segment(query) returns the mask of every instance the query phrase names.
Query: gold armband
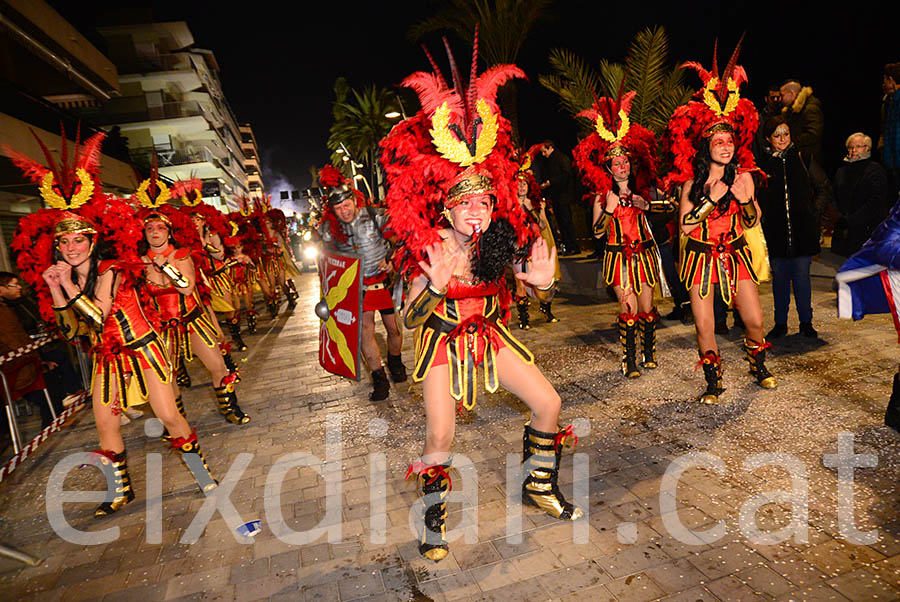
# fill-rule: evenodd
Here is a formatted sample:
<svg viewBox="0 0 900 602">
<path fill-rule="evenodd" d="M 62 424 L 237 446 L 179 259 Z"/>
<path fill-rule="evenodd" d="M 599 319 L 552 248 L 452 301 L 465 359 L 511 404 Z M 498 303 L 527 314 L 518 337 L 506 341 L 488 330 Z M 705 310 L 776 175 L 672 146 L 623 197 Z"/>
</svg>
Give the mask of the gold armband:
<svg viewBox="0 0 900 602">
<path fill-rule="evenodd" d="M 684 215 L 683 224 L 688 226 L 700 224 L 715 209 L 716 205 L 709 197 L 701 197 L 701 204 L 693 207 L 688 213 Z"/>
<path fill-rule="evenodd" d="M 649 210 L 651 213 L 660 214 L 673 212 L 677 206 L 668 198 L 666 199 L 649 201 Z"/>
<path fill-rule="evenodd" d="M 187 288 L 190 284 L 188 281 L 175 266 L 167 262 L 161 267 L 161 270 L 172 282 L 177 288 Z"/>
<path fill-rule="evenodd" d="M 53 308 L 58 328 L 62 336 L 67 340 L 72 340 L 81 334 L 85 334 L 84 323 L 78 317 L 72 307 L 72 302 L 65 306 Z"/>
<path fill-rule="evenodd" d="M 208 253 L 213 254 L 218 254 L 223 252 L 222 249 L 217 248 L 210 243 L 206 243 L 204 246 L 204 250 Z"/>
<path fill-rule="evenodd" d="M 99 307 L 92 301 L 82 294 L 78 294 L 70 303 L 71 307 L 85 318 L 86 322 L 98 332 L 102 332 L 103 314 Z"/>
<path fill-rule="evenodd" d="M 756 223 L 758 216 L 758 212 L 755 204 L 752 198 L 746 203 L 739 203 L 743 224 L 747 227 L 752 227 Z"/>
<path fill-rule="evenodd" d="M 556 290 L 556 281 L 555 278 L 547 288 L 540 288 L 536 286 L 532 287 L 536 299 L 543 303 L 549 303 L 554 298 Z"/>
<path fill-rule="evenodd" d="M 611 219 L 614 214 L 607 212 L 605 208 L 604 209 L 593 226 L 593 234 L 595 237 L 599 237 L 604 234 Z"/>
<path fill-rule="evenodd" d="M 425 323 L 428 318 L 444 298 L 447 292 L 440 293 L 434 290 L 429 283 L 411 304 L 404 318 L 404 323 L 407 329 L 413 329 Z"/>
</svg>

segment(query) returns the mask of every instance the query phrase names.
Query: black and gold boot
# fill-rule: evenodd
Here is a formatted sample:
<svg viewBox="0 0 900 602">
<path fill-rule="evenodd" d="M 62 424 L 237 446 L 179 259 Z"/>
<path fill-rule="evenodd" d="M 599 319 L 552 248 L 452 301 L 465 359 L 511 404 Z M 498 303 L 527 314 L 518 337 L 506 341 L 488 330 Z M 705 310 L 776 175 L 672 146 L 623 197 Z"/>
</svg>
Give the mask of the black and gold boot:
<svg viewBox="0 0 900 602">
<path fill-rule="evenodd" d="M 775 377 L 768 370 L 765 365 L 766 350 L 772 347 L 772 344 L 767 342 L 763 339 L 762 343 L 756 344 L 749 339 L 745 338 L 743 346 L 750 369 L 749 372 L 756 380 L 761 387 L 767 389 L 774 389 L 778 386 Z"/>
<path fill-rule="evenodd" d="M 393 355 L 388 352 L 387 359 L 387 368 L 394 383 L 401 383 L 406 381 L 408 377 L 406 367 L 403 363 L 401 355 Z"/>
<path fill-rule="evenodd" d="M 267 306 L 273 319 L 277 317 L 278 313 L 277 297 L 273 295 L 272 297 L 267 300 Z"/>
<path fill-rule="evenodd" d="M 190 388 L 192 383 L 191 378 L 186 368 L 186 364 L 183 357 L 179 357 L 178 362 L 178 367 L 176 373 L 176 384 L 181 388 Z"/>
<path fill-rule="evenodd" d="M 417 472 L 421 484 L 424 506 L 424 523 L 419 546 L 420 554 L 436 563 L 446 557 L 449 551 L 449 547 L 446 538 L 447 497 L 452 489 L 452 484 L 449 474 L 450 462 L 426 467 L 420 463 L 412 464 L 407 473 L 407 478 Z"/>
<path fill-rule="evenodd" d="M 287 278 L 284 287 L 283 287 L 285 295 L 289 308 L 292 309 L 296 308 L 297 304 L 297 299 L 299 296 L 295 288 L 293 281 Z"/>
<path fill-rule="evenodd" d="M 885 425 L 900 433 L 900 374 L 894 374 L 892 393 L 886 412 L 884 421 Z"/>
<path fill-rule="evenodd" d="M 236 346 L 238 351 L 246 351 L 248 348 L 241 336 L 240 331 L 240 315 L 235 312 L 235 316 L 228 321 L 232 340 Z"/>
<path fill-rule="evenodd" d="M 630 379 L 639 377 L 641 374 L 637 364 L 637 317 L 633 315 L 625 313 L 620 313 L 617 318 L 617 325 L 620 342 L 622 346 L 622 369 L 623 375 Z"/>
<path fill-rule="evenodd" d="M 642 358 L 641 367 L 648 369 L 654 369 L 658 367 L 655 357 L 656 345 L 656 330 L 660 317 L 655 308 L 651 312 L 638 314 L 639 324 L 639 329 L 642 346 Z"/>
<path fill-rule="evenodd" d="M 719 397 L 725 390 L 722 386 L 722 361 L 719 355 L 714 351 L 711 350 L 704 353 L 700 353 L 700 361 L 697 365 L 702 366 L 707 386 L 706 391 L 697 399 L 702 403 L 710 405 L 718 403 Z"/>
<path fill-rule="evenodd" d="M 255 334 L 257 331 L 258 313 L 254 310 L 247 310 L 247 321 L 248 327 L 247 329 L 250 334 Z"/>
<path fill-rule="evenodd" d="M 559 321 L 552 313 L 551 307 L 552 303 L 550 302 L 541 302 L 539 306 L 539 311 L 545 315 L 547 322 L 551 323 L 555 323 Z"/>
<path fill-rule="evenodd" d="M 570 427 L 560 430 L 556 433 L 547 433 L 535 430 L 527 422 L 523 435 L 523 461 L 528 475 L 522 485 L 522 498 L 523 504 L 537 507 L 554 517 L 563 520 L 576 520 L 584 516 L 581 509 L 566 501 L 558 487 L 558 473 L 563 446 L 567 437 L 574 437 Z"/>
<path fill-rule="evenodd" d="M 219 387 L 213 387 L 217 398 L 219 412 L 230 422 L 238 425 L 242 425 L 250 422 L 251 418 L 244 413 L 239 406 L 235 390 L 236 381 L 232 374 L 225 377 L 221 382 Z"/>
<path fill-rule="evenodd" d="M 529 300 L 527 296 L 516 297 L 516 301 L 518 317 L 518 328 L 525 330 L 530 329 L 530 321 L 528 309 L 529 309 Z"/>
<path fill-rule="evenodd" d="M 234 378 L 234 382 L 237 383 L 241 381 L 240 373 L 237 365 L 230 353 L 230 344 L 226 343 L 220 343 L 220 351 L 223 357 L 224 364 L 229 372 Z"/>
<path fill-rule="evenodd" d="M 131 480 L 128 472 L 126 458 L 126 451 L 124 450 L 118 454 L 107 450 L 99 450 L 94 452 L 98 457 L 94 460 L 100 467 L 107 479 L 107 496 L 103 503 L 95 510 L 94 517 L 98 518 L 112 514 L 135 499 L 135 495 L 131 485 Z"/>
<path fill-rule="evenodd" d="M 172 447 L 180 453 L 182 460 L 195 479 L 202 492 L 207 493 L 214 489 L 218 486 L 218 481 L 213 477 L 203 454 L 197 441 L 196 430 L 194 430 L 189 437 L 172 438 L 171 443 Z"/>
</svg>

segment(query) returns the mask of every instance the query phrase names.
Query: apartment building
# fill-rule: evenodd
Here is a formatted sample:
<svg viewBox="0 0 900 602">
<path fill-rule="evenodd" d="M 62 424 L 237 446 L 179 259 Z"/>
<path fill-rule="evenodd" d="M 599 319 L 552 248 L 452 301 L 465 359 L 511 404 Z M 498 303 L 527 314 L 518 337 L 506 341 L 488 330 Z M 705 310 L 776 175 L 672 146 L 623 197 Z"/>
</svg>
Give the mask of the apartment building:
<svg viewBox="0 0 900 602">
<path fill-rule="evenodd" d="M 261 198 L 265 193 L 265 189 L 261 175 L 258 146 L 252 129 L 249 123 L 239 124 L 241 139 L 241 147 L 244 158 L 244 169 L 248 179 L 249 198 L 256 200 Z"/>
</svg>

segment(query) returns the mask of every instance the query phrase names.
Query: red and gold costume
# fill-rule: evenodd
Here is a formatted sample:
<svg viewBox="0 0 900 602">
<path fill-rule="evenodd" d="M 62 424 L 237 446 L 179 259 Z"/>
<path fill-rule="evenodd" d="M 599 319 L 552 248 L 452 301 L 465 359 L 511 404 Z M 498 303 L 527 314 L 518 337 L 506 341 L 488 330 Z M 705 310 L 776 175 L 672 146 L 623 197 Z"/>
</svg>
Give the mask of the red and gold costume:
<svg viewBox="0 0 900 602">
<path fill-rule="evenodd" d="M 450 378 L 450 397 L 466 408 L 474 407 L 478 367 L 484 370 L 487 391 L 496 390 L 499 384 L 497 358 L 502 349 L 510 349 L 522 362 L 533 363 L 533 355 L 507 330 L 510 296 L 503 280 L 503 270 L 513 259 L 513 252 L 498 256 L 497 269 L 489 272 L 482 258 L 493 249 L 491 241 L 503 240 L 504 248 L 517 248 L 525 257 L 539 234 L 518 203 L 515 154 L 509 122 L 501 116 L 496 101 L 496 89 L 510 79 L 525 77 L 515 65 L 497 65 L 477 76 L 477 31 L 468 88 L 464 89 L 451 55 L 454 87 L 450 88 L 429 54 L 433 73 L 419 72 L 407 77 L 402 84 L 417 91 L 423 108 L 416 115 L 397 124 L 381 144 L 389 187 L 387 197 L 390 234 L 399 241 L 394 261 L 399 273 L 411 280 L 424 273 L 419 262 L 427 263 L 426 246 L 445 244 L 440 231 L 455 228 L 448 213 L 466 199 L 492 198 L 490 225 L 484 233 L 476 228 L 470 237 L 472 248 L 469 260 L 472 273 L 492 274 L 483 281 L 453 275 L 445 291 L 434 290 L 430 281 L 410 304 L 405 317 L 406 327 L 417 327 L 415 381 L 423 380 L 446 361 Z M 539 507 L 559 519 L 577 519 L 583 513 L 563 498 L 556 484 L 562 443 L 567 431 L 544 433 L 533 429 L 528 423 L 523 436 L 528 475 L 523 484 L 523 503 Z M 419 552 L 434 562 L 443 559 L 449 550 L 444 536 L 450 461 L 440 464 L 413 463 L 407 475 L 419 474 L 424 494 L 438 502 L 426 501 Z M 548 289 L 534 292 L 544 301 L 552 297 L 553 282 Z"/>
<path fill-rule="evenodd" d="M 635 95 L 633 91 L 623 94 L 616 99 L 606 97 L 596 100 L 591 108 L 577 115 L 591 120 L 595 129 L 573 149 L 573 157 L 585 183 L 602 209 L 592 228 L 595 237 L 606 236 L 607 241 L 603 261 L 603 272 L 605 283 L 639 295 L 648 287 L 652 288 L 662 282 L 659 253 L 644 210 L 634 205 L 633 198 L 637 194 L 653 209 L 656 195 L 655 178 L 658 166 L 655 137 L 649 130 L 630 121 L 631 104 Z M 640 377 L 637 361 L 637 339 L 640 335 L 642 347 L 642 367 L 650 369 L 658 367 L 655 359 L 656 329 L 660 316 L 654 307 L 648 312 L 639 312 L 635 306 L 631 311 L 624 311 L 617 316 L 617 324 L 622 351 L 622 371 L 628 378 Z M 634 189 L 624 193 L 612 176 L 611 165 L 615 157 L 627 157 L 629 164 L 629 181 Z M 618 202 L 611 214 L 605 207 L 609 193 L 616 195 Z M 669 204 L 657 202 L 655 206 L 662 211 L 675 208 Z"/>
<path fill-rule="evenodd" d="M 102 407 L 116 415 L 129 404 L 129 383 L 134 383 L 139 396 L 146 402 L 151 396 L 149 377 L 164 385 L 172 380 L 172 368 L 168 352 L 157 331 L 158 317 L 152 310 L 140 284 L 144 267 L 136 251 L 144 232 L 141 223 L 129 205 L 102 192 L 99 176 L 100 147 L 105 133 L 96 133 L 81 146 L 76 134 L 74 158 L 69 160 L 66 134 L 62 131 L 61 165 L 57 165 L 44 143 L 35 135 L 50 168 L 7 148 L 12 161 L 38 186 L 41 197 L 52 209 L 42 209 L 21 219 L 11 247 L 18 252 L 17 261 L 21 277 L 36 290 L 42 317 L 48 322 L 55 322 L 62 336 L 70 342 L 83 335 L 90 339 L 93 364 L 91 389 L 95 416 Z M 105 316 L 93 296 L 80 291 L 74 295 L 62 285 L 53 294 L 68 298 L 65 304 L 54 306 L 50 289 L 44 278 L 50 267 L 63 260 L 59 254 L 59 239 L 80 235 L 91 241 L 88 253 L 89 275 L 83 284 L 100 280 L 110 283 L 110 307 Z M 93 513 L 98 518 L 114 513 L 135 498 L 127 468 L 125 448 L 118 452 L 106 449 L 96 450 L 96 463 L 106 474 L 110 489 L 107 498 Z M 209 471 L 193 431 L 186 437 L 172 438 L 171 442 L 203 491 L 208 492 L 218 484 Z M 98 252 L 104 246 L 111 248 L 117 259 L 98 259 Z M 168 399 L 162 398 L 154 402 L 167 403 Z"/>
<path fill-rule="evenodd" d="M 696 69 L 704 85 L 687 104 L 677 108 L 671 117 L 663 145 L 673 157 L 673 171 L 667 178 L 668 185 L 681 185 L 692 180 L 691 194 L 703 192 L 696 201 L 688 199 L 692 206 L 682 219 L 683 226 L 695 226 L 687 236 L 682 235 L 682 245 L 680 277 L 689 289 L 696 286 L 699 297 L 704 300 L 711 293 L 713 285 L 718 284 L 722 299 L 729 304 L 735 301 L 738 288 L 741 284 L 756 286 L 759 281 L 755 265 L 765 261 L 765 247 L 761 235 L 748 239 L 746 229 L 759 227 L 759 218 L 755 200 L 740 201 L 730 190 L 720 199 L 714 202 L 704 191 L 707 182 L 695 179 L 696 155 L 701 148 L 708 147 L 716 134 L 728 134 L 734 146 L 734 155 L 731 160 L 736 166 L 736 179 L 749 172 L 758 172 L 751 149 L 759 118 L 753 103 L 739 95 L 740 86 L 748 80 L 745 70 L 736 63 L 740 48 L 739 42 L 721 76 L 718 71 L 716 49 L 713 54 L 713 68 L 709 72 L 696 62 L 687 62 L 684 66 Z M 745 336 L 744 347 L 751 374 L 760 386 L 769 389 L 776 387 L 776 381 L 765 365 L 766 350 L 772 346 L 761 335 L 758 342 Z M 716 349 L 701 349 L 699 353 L 708 387 L 699 400 L 704 403 L 716 403 L 724 389 L 721 382 L 722 361 Z"/>
</svg>

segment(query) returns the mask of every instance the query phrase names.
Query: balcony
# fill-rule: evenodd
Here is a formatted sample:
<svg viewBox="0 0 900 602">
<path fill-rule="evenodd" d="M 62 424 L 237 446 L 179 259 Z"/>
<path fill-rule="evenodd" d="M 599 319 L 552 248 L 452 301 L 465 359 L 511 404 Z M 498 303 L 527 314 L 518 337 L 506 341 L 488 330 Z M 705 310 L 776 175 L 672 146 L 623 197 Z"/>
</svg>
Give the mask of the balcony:
<svg viewBox="0 0 900 602">
<path fill-rule="evenodd" d="M 104 112 L 97 115 L 94 121 L 104 125 L 132 123 L 201 116 L 206 116 L 199 102 L 195 101 L 176 101 L 174 102 L 166 102 L 156 106 L 146 106 L 132 110 L 118 111 L 114 103 L 109 103 L 105 108 Z M 119 103 L 119 107 L 126 108 L 123 103 Z"/>
<path fill-rule="evenodd" d="M 156 152 L 159 168 L 188 165 L 202 163 L 208 163 L 217 168 L 226 171 L 219 161 L 210 150 L 202 146 L 195 146 L 182 149 L 175 149 L 170 145 L 164 146 L 136 148 L 129 150 L 133 162 L 143 166 L 150 166 L 153 152 Z"/>
<path fill-rule="evenodd" d="M 127 58 L 118 58 L 116 62 L 117 71 L 121 74 L 140 74 L 184 70 L 192 70 L 193 68 L 189 56 L 182 54 L 160 54 L 158 55 L 149 55 Z"/>
</svg>

